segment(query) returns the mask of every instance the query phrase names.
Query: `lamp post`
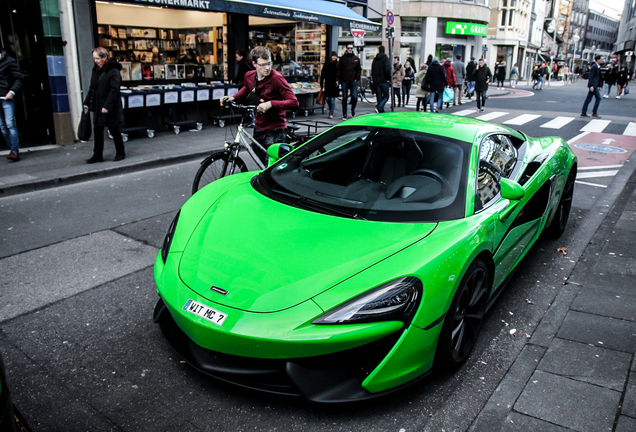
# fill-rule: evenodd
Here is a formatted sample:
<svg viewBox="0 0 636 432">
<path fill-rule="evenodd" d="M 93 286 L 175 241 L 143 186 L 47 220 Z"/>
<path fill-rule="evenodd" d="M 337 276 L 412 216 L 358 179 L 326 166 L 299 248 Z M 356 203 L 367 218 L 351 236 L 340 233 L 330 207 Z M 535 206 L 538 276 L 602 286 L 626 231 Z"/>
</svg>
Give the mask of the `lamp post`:
<svg viewBox="0 0 636 432">
<path fill-rule="evenodd" d="M 552 33 L 553 38 L 551 51 L 550 54 L 550 64 L 548 76 L 548 85 L 550 85 L 551 78 L 554 58 L 556 55 L 556 37 L 557 33 L 562 34 L 563 32 L 563 28 L 557 28 L 558 22 L 561 18 L 549 18 L 545 20 L 550 22 L 548 29 L 548 33 Z M 555 52 L 553 57 L 552 53 Z M 556 20 L 556 25 L 554 24 Z"/>
<path fill-rule="evenodd" d="M 574 44 L 572 63 L 570 70 L 571 75 L 572 79 L 572 83 L 574 80 L 575 60 L 578 43 L 580 39 L 580 37 L 578 34 L 578 28 L 577 30 L 576 28 L 575 33 L 572 37 L 572 40 Z"/>
</svg>

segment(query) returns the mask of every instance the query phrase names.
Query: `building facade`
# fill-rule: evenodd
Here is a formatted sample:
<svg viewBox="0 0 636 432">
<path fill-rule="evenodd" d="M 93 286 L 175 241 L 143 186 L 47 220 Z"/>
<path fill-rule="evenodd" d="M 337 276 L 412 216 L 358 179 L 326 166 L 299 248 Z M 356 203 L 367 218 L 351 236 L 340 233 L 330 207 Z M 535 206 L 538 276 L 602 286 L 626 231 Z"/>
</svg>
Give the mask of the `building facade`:
<svg viewBox="0 0 636 432">
<path fill-rule="evenodd" d="M 591 1 L 588 16 L 587 29 L 584 47 L 584 61 L 592 62 L 595 55 L 604 55 L 607 62 L 613 57 L 615 44 L 617 40 L 620 22 L 618 14 L 614 9 L 606 8 L 601 4 Z"/>
<path fill-rule="evenodd" d="M 530 33 L 536 20 L 536 13 L 533 19 L 533 3 L 529 0 L 488 0 L 491 11 L 490 20 L 488 26 L 488 39 L 487 43 L 488 51 L 486 61 L 492 69 L 496 62 L 506 61 L 506 72 L 508 78 L 513 65 L 517 64 L 523 78 L 527 73 L 531 53 L 536 54 L 536 44 L 529 48 Z"/>
<path fill-rule="evenodd" d="M 621 17 L 615 49 L 620 65 L 626 65 L 628 70 L 631 71 L 631 76 L 634 77 L 634 51 L 636 47 L 636 0 L 625 0 L 623 11 Z"/>
</svg>

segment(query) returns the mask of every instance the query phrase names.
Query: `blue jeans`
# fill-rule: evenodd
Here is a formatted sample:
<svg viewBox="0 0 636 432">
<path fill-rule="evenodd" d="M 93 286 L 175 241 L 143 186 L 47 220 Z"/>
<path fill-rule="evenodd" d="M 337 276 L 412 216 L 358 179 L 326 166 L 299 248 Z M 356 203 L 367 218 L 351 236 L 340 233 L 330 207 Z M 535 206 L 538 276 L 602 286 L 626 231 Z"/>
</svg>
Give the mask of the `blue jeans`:
<svg viewBox="0 0 636 432">
<path fill-rule="evenodd" d="M 598 87 L 594 87 L 594 91 L 589 91 L 588 87 L 588 93 L 582 108 L 582 114 L 587 114 L 588 107 L 591 100 L 594 95 L 595 99 L 595 103 L 593 109 L 593 114 L 597 114 L 598 109 L 602 98 L 600 90 Z"/>
<path fill-rule="evenodd" d="M 436 92 L 434 91 L 429 94 L 429 99 L 431 107 L 431 112 L 433 112 L 436 110 L 440 111 L 443 103 L 443 91 L 441 92 Z"/>
<path fill-rule="evenodd" d="M 538 78 L 538 80 L 537 89 L 541 90 L 543 87 L 544 82 L 544 78 L 542 76 Z"/>
<path fill-rule="evenodd" d="M 611 87 L 612 89 L 613 84 L 611 84 L 605 83 L 605 90 L 604 94 L 608 96 L 610 96 L 611 92 Z"/>
<path fill-rule="evenodd" d="M 357 105 L 358 97 L 358 81 L 354 81 L 350 83 L 341 83 L 342 91 L 342 105 L 343 117 L 347 116 L 347 102 L 349 91 L 351 94 L 351 108 L 352 116 L 355 111 Z"/>
<path fill-rule="evenodd" d="M 376 107 L 379 112 L 385 112 L 384 108 L 389 98 L 390 92 L 389 82 L 385 83 L 379 83 L 375 84 L 375 88 L 377 103 Z"/>
<path fill-rule="evenodd" d="M 326 101 L 328 105 L 330 115 L 334 115 L 333 114 L 335 110 L 336 97 L 326 97 Z"/>
<path fill-rule="evenodd" d="M 0 113 L 0 128 L 3 136 L 7 144 L 13 152 L 18 153 L 19 151 L 19 135 L 15 121 L 15 103 L 14 98 L 10 100 L 2 100 L 2 109 Z"/>
</svg>

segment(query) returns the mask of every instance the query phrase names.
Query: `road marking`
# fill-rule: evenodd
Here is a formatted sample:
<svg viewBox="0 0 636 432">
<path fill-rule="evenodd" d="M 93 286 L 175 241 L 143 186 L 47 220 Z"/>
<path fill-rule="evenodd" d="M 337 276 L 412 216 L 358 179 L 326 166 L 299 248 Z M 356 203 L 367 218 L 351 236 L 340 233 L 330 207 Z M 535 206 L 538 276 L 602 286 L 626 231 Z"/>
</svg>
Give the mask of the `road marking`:
<svg viewBox="0 0 636 432">
<path fill-rule="evenodd" d="M 475 109 L 468 109 L 464 110 L 453 113 L 455 115 L 461 116 L 465 116 L 471 114 L 473 114 L 477 112 Z"/>
<path fill-rule="evenodd" d="M 577 179 L 591 178 L 604 177 L 611 177 L 615 176 L 618 172 L 618 170 L 612 170 L 610 171 L 598 171 L 582 173 L 577 173 Z"/>
<path fill-rule="evenodd" d="M 541 117 L 541 115 L 529 114 L 524 114 L 503 122 L 503 124 L 519 125 L 523 125 L 540 117 Z"/>
<path fill-rule="evenodd" d="M 630 122 L 623 133 L 623 135 L 632 136 L 636 136 L 636 122 Z"/>
<path fill-rule="evenodd" d="M 585 131 L 590 132 L 601 133 L 608 126 L 611 121 L 612 120 L 603 120 L 595 119 L 590 121 L 587 125 L 580 129 L 580 131 Z"/>
<path fill-rule="evenodd" d="M 590 186 L 603 188 L 607 188 L 608 186 L 605 185 L 592 183 L 588 182 L 580 181 L 576 180 L 575 183 L 577 183 Z"/>
<path fill-rule="evenodd" d="M 475 118 L 485 121 L 489 121 L 493 120 L 497 118 L 509 114 L 506 112 L 492 112 Z"/>
<path fill-rule="evenodd" d="M 584 170 L 591 170 L 604 169 L 621 168 L 624 166 L 622 165 L 606 165 L 604 166 L 600 165 L 602 166 L 597 166 L 579 167 L 578 169 L 579 171 Z"/>
<path fill-rule="evenodd" d="M 559 129 L 566 125 L 575 119 L 572 117 L 567 117 L 559 116 L 548 122 L 540 126 L 540 127 L 544 128 Z"/>
</svg>

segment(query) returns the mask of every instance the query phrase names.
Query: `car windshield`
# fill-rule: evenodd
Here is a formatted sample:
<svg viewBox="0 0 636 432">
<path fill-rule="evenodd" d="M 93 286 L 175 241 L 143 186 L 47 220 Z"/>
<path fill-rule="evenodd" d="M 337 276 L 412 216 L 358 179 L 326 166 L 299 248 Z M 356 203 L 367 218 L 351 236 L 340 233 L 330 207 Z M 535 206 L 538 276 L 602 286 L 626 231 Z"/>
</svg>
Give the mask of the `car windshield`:
<svg viewBox="0 0 636 432">
<path fill-rule="evenodd" d="M 258 191 L 275 200 L 301 208 L 338 216 L 390 222 L 422 222 L 447 220 L 463 218 L 465 209 L 466 172 L 472 144 L 440 136 L 410 130 L 367 126 L 344 126 L 334 128 L 315 138 L 256 177 L 253 184 Z"/>
</svg>

